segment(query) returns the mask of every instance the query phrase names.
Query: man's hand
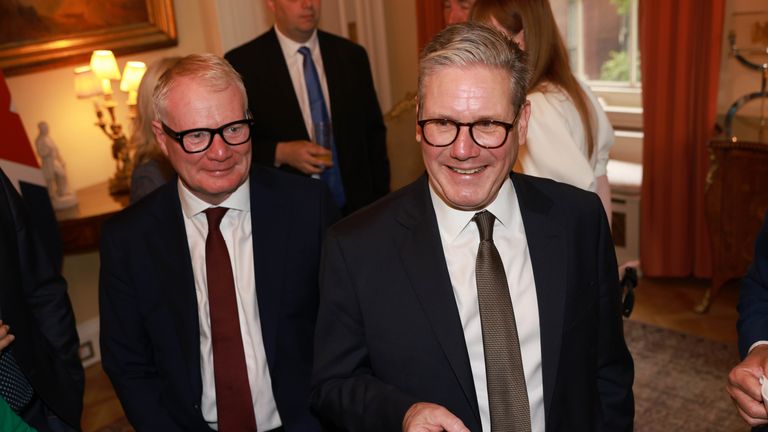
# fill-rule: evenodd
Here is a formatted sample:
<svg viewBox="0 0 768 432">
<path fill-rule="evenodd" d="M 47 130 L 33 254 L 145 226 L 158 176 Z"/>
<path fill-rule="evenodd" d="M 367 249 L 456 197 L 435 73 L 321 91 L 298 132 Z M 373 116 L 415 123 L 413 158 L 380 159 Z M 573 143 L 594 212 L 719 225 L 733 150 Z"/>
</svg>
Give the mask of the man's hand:
<svg viewBox="0 0 768 432">
<path fill-rule="evenodd" d="M 727 390 L 735 404 L 742 418 L 752 427 L 768 424 L 768 413 L 762 399 L 761 386 L 759 382 L 759 377 L 764 375 L 768 365 L 768 345 L 759 345 L 752 350 L 743 361 L 732 369 L 728 377 Z"/>
<path fill-rule="evenodd" d="M 275 159 L 276 165 L 281 165 L 286 164 L 306 174 L 319 174 L 326 168 L 333 165 L 331 161 L 331 151 L 313 142 L 298 140 L 299 141 L 279 142 L 276 147 Z"/>
<path fill-rule="evenodd" d="M 403 422 L 403 432 L 439 432 L 443 431 L 452 432 L 469 432 L 469 430 L 459 418 L 442 406 L 432 403 L 420 402 L 411 406 L 405 414 Z"/>
</svg>

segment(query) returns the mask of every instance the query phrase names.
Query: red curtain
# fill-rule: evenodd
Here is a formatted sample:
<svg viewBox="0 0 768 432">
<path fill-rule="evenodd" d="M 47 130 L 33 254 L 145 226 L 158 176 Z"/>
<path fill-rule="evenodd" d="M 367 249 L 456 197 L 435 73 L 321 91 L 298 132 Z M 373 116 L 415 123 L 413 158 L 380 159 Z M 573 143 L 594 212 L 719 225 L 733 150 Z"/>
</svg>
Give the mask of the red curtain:
<svg viewBox="0 0 768 432">
<path fill-rule="evenodd" d="M 641 219 L 641 257 L 643 273 L 649 276 L 711 277 L 711 249 L 704 216 L 704 185 L 708 164 L 707 141 L 714 133 L 724 10 L 724 0 L 640 0 L 640 46 L 642 58 L 643 114 L 644 125 L 642 202 Z"/>
<path fill-rule="evenodd" d="M 443 14 L 443 0 L 417 0 L 416 4 L 417 12 L 418 42 L 419 53 L 429 41 L 445 26 Z"/>
</svg>

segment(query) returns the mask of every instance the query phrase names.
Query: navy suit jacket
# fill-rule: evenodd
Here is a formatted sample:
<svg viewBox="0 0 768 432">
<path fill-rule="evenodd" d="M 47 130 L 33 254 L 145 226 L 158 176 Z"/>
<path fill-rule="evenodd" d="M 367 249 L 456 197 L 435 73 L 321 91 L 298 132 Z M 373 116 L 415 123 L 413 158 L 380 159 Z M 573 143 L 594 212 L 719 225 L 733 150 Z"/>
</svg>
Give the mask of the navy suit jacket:
<svg viewBox="0 0 768 432">
<path fill-rule="evenodd" d="M 405 412 L 412 404 L 421 401 L 439 403 L 459 417 L 472 432 L 482 430 L 474 384 L 463 332 L 425 176 L 417 181 L 336 224 L 329 230 L 321 270 L 321 297 L 316 334 L 312 400 L 313 409 L 333 427 L 345 430 L 385 431 L 400 430 Z M 620 431 L 633 429 L 633 363 L 623 338 L 616 260 L 605 214 L 597 196 L 553 181 L 512 174 L 529 246 L 539 308 L 546 431 Z"/>
<path fill-rule="evenodd" d="M 318 30 L 318 36 L 329 95 L 334 138 L 347 202 L 343 211 L 349 213 L 370 203 L 389 192 L 390 175 L 386 146 L 386 130 L 376 95 L 367 54 L 364 48 L 346 39 Z M 255 125 L 253 135 L 254 161 L 271 166 L 275 163 L 275 148 L 278 141 L 309 140 L 310 135 L 306 128 L 289 72 L 274 28 L 261 36 L 227 53 L 225 57 L 243 77 Z M 285 170 L 299 173 L 286 165 Z"/>
<path fill-rule="evenodd" d="M 766 214 L 764 223 L 757 237 L 753 261 L 741 283 L 740 296 L 738 308 L 739 312 L 738 329 L 739 348 L 742 358 L 746 356 L 750 346 L 757 341 L 768 340 L 768 214 Z"/>
<path fill-rule="evenodd" d="M 129 420 L 137 431 L 210 431 L 200 409 L 202 391 L 198 310 L 190 255 L 176 181 L 172 181 L 104 223 L 101 248 L 100 303 L 102 364 L 113 384 Z M 319 426 L 308 410 L 309 379 L 312 359 L 312 344 L 318 297 L 317 278 L 321 245 L 327 225 L 335 220 L 337 212 L 323 184 L 318 181 L 284 173 L 272 168 L 252 166 L 250 180 L 255 282 L 264 345 L 277 407 L 286 431 L 316 431 Z"/>
<path fill-rule="evenodd" d="M 79 430 L 83 405 L 84 375 L 78 354 L 79 344 L 72 307 L 67 292 L 67 284 L 58 271 L 55 261 L 44 247 L 27 208 L 5 174 L 0 169 L 0 274 L 2 278 L 0 285 L 0 307 L 2 319 L 17 338 L 10 346 L 15 359 L 34 389 L 35 393 L 54 414 L 71 427 Z M 45 419 L 27 419 L 36 428 L 46 428 Z"/>
</svg>

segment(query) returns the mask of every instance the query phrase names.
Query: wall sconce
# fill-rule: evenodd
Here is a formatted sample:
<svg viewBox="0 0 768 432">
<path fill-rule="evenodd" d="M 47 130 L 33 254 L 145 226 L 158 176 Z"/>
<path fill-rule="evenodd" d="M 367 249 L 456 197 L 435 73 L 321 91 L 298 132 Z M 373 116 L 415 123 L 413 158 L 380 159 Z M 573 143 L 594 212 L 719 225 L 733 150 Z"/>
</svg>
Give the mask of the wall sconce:
<svg viewBox="0 0 768 432">
<path fill-rule="evenodd" d="M 114 195 L 127 194 L 130 190 L 130 180 L 132 168 L 128 139 L 121 124 L 116 120 L 115 113 L 116 102 L 113 97 L 112 80 L 121 80 L 121 75 L 114 54 L 108 50 L 95 50 L 91 57 L 90 65 L 75 68 L 75 92 L 78 99 L 93 99 L 97 120 L 96 124 L 112 141 L 112 155 L 116 163 L 116 172 L 109 182 L 109 192 Z M 135 114 L 136 92 L 147 66 L 142 62 L 127 62 L 122 78 L 120 89 L 129 93 L 129 117 L 133 118 Z M 103 96 L 103 105 L 109 114 L 109 124 L 97 99 L 99 95 Z"/>
<path fill-rule="evenodd" d="M 78 99 L 88 99 L 102 94 L 102 90 L 97 80 L 97 79 L 90 66 L 82 66 L 75 69 L 75 91 Z"/>
<path fill-rule="evenodd" d="M 121 77 L 119 69 L 114 54 L 109 50 L 95 50 L 92 54 L 90 62 L 91 69 L 101 81 L 103 92 L 106 95 L 112 95 L 111 80 L 119 80 Z"/>
<path fill-rule="evenodd" d="M 127 103 L 129 107 L 129 118 L 135 118 L 136 114 L 137 92 L 142 78 L 147 69 L 145 62 L 133 61 L 126 62 L 126 64 L 120 85 L 120 90 L 128 93 L 128 98 Z"/>
</svg>

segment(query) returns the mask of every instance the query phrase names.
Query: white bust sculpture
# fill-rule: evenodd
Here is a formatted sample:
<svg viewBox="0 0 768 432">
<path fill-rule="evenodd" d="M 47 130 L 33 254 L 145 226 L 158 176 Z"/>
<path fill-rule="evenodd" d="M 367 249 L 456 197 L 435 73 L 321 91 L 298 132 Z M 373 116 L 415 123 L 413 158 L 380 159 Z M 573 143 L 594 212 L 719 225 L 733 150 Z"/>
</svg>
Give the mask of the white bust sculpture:
<svg viewBox="0 0 768 432">
<path fill-rule="evenodd" d="M 74 194 L 70 192 L 66 172 L 66 165 L 59 153 L 57 146 L 49 135 L 49 128 L 46 122 L 38 123 L 39 134 L 35 141 L 37 152 L 40 159 L 43 175 L 47 185 L 52 204 L 55 209 L 70 207 L 77 204 L 77 200 Z"/>
</svg>

